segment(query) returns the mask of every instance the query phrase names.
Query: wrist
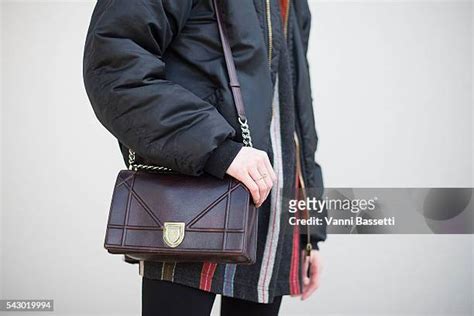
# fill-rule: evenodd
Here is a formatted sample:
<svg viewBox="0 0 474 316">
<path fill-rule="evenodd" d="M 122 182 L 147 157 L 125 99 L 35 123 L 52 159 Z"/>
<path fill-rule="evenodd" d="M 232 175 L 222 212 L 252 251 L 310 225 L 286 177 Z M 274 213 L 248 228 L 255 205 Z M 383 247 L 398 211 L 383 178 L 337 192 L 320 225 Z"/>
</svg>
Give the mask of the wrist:
<svg viewBox="0 0 474 316">
<path fill-rule="evenodd" d="M 211 154 L 206 163 L 203 170 L 212 175 L 221 179 L 224 177 L 228 168 L 243 146 L 243 144 L 232 140 L 231 139 L 227 139 L 216 148 Z"/>
</svg>

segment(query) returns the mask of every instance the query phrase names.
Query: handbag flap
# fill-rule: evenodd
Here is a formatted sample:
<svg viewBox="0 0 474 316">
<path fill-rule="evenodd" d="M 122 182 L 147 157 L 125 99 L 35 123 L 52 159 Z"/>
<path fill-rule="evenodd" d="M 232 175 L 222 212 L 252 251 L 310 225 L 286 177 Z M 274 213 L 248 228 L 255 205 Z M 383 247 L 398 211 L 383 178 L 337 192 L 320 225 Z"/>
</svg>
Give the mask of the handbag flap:
<svg viewBox="0 0 474 316">
<path fill-rule="evenodd" d="M 113 196 L 106 239 L 106 247 L 115 245 L 123 247 L 147 247 L 151 249 L 176 247 L 180 249 L 241 250 L 244 246 L 245 232 L 249 222 L 255 214 L 249 214 L 250 196 L 246 187 L 241 183 L 231 177 L 226 177 L 222 180 L 208 175 L 203 175 L 198 177 L 178 174 L 154 173 L 139 171 L 122 170 L 118 175 Z M 173 247 L 173 240 L 180 243 Z"/>
</svg>

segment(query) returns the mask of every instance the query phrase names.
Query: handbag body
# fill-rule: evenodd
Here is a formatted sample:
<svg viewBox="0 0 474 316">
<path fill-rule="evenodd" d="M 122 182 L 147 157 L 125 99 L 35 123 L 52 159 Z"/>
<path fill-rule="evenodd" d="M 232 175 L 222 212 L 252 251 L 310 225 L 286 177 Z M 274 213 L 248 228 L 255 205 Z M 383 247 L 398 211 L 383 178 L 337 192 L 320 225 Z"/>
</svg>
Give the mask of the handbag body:
<svg viewBox="0 0 474 316">
<path fill-rule="evenodd" d="M 129 149 L 129 170 L 120 170 L 115 184 L 107 226 L 104 246 L 111 254 L 120 254 L 136 260 L 167 262 L 205 262 L 251 264 L 256 260 L 258 212 L 248 190 L 242 183 L 227 175 L 222 180 L 210 175 L 194 176 L 179 174 L 165 167 L 135 164 L 135 151 Z M 251 138 L 231 50 L 223 26 L 220 11 L 217 4 L 217 0 L 213 0 L 230 85 L 241 128 L 244 146 L 252 146 Z"/>
</svg>

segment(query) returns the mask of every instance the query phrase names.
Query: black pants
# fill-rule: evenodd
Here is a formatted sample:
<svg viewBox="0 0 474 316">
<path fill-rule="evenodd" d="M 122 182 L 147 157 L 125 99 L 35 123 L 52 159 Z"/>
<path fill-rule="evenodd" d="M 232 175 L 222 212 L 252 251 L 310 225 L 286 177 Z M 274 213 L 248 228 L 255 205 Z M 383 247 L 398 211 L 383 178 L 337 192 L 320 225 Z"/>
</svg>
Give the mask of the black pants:
<svg viewBox="0 0 474 316">
<path fill-rule="evenodd" d="M 158 316 L 162 315 L 171 316 L 209 316 L 215 299 L 215 294 L 190 287 L 166 281 L 154 280 L 143 277 L 142 286 L 142 316 Z M 279 311 L 282 298 L 281 296 L 275 297 L 273 303 L 269 304 L 264 304 L 233 298 L 223 296 L 221 303 L 221 316 L 254 316 L 277 316 Z"/>
</svg>

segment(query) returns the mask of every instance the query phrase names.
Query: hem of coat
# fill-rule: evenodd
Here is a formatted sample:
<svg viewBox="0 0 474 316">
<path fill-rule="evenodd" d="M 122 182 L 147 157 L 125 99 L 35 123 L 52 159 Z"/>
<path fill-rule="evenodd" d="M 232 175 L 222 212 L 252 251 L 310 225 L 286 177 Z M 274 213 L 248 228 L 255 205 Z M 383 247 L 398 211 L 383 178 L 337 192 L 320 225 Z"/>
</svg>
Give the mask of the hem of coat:
<svg viewBox="0 0 474 316">
<path fill-rule="evenodd" d="M 214 276 L 212 278 L 212 285 L 209 291 L 206 291 L 200 288 L 199 284 L 196 284 L 204 274 L 200 274 L 198 279 L 194 276 L 186 276 L 182 275 L 176 276 L 174 280 L 169 280 L 158 277 L 152 273 L 146 273 L 146 269 L 140 275 L 145 278 L 164 281 L 192 287 L 203 291 L 221 295 L 223 296 L 246 300 L 258 303 L 268 304 L 272 303 L 275 297 L 282 296 L 291 295 L 290 289 L 290 285 L 297 281 L 290 282 L 283 280 L 277 280 L 274 289 L 266 289 L 270 292 L 268 302 L 262 302 L 258 300 L 258 298 L 251 295 L 245 295 L 246 293 L 250 293 L 256 289 L 262 289 L 264 287 L 251 283 L 235 281 L 227 281 L 224 279 Z M 224 288 L 223 284 L 231 284 L 235 287 L 237 284 L 239 288 L 239 293 L 231 296 L 224 294 L 223 290 L 215 289 L 215 282 L 222 284 L 221 288 Z M 300 289 L 299 288 L 301 294 L 301 287 Z"/>
</svg>

